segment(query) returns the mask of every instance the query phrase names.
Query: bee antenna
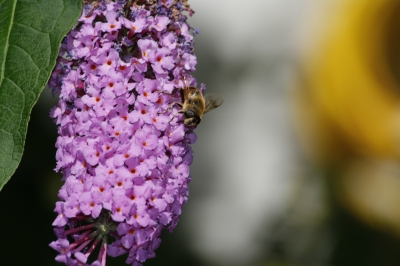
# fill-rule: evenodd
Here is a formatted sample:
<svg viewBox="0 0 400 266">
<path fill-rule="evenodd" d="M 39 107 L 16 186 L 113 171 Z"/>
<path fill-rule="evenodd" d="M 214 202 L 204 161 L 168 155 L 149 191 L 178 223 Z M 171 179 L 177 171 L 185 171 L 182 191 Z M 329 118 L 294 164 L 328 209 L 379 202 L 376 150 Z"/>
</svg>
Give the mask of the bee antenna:
<svg viewBox="0 0 400 266">
<path fill-rule="evenodd" d="M 186 87 L 187 89 L 190 85 L 191 81 L 189 81 L 189 79 L 187 75 L 186 74 L 182 74 L 183 81 L 185 89 Z"/>
<path fill-rule="evenodd" d="M 183 79 L 184 87 L 188 87 L 187 80 L 187 79 L 186 75 L 183 75 Z"/>
<path fill-rule="evenodd" d="M 184 86 L 188 88 L 190 87 L 192 83 L 194 78 L 192 77 L 194 76 L 187 76 L 186 74 L 182 74 L 184 85 Z"/>
</svg>

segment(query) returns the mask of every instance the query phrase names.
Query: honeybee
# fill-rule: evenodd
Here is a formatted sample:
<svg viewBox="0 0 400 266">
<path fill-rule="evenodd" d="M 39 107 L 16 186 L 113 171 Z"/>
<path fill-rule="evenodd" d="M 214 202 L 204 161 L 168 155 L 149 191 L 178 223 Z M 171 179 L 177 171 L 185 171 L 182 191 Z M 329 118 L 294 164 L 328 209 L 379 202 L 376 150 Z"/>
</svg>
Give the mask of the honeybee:
<svg viewBox="0 0 400 266">
<path fill-rule="evenodd" d="M 208 112 L 218 107 L 223 103 L 224 99 L 220 94 L 210 93 L 203 96 L 203 95 L 199 88 L 191 87 L 187 85 L 186 79 L 184 79 L 184 87 L 180 91 L 181 99 L 182 103 L 177 103 L 182 109 L 177 113 L 183 113 L 184 117 L 184 124 L 190 127 L 198 125 L 201 121 L 203 115 Z"/>
</svg>

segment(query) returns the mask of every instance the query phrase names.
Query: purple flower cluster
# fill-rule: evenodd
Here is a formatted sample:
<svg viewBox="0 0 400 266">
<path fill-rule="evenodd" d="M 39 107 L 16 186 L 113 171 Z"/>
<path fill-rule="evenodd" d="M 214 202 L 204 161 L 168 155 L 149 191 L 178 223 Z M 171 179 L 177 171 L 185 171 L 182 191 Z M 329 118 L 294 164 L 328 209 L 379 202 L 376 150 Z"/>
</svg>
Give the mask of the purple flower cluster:
<svg viewBox="0 0 400 266">
<path fill-rule="evenodd" d="M 184 126 L 177 106 L 170 108 L 171 103 L 179 101 L 179 89 L 183 87 L 183 78 L 191 78 L 189 72 L 195 70 L 196 58 L 193 54 L 193 30 L 186 22 L 187 16 L 182 12 L 194 13 L 185 1 L 172 0 L 154 1 L 98 1 L 85 1 L 84 11 L 76 26 L 64 40 L 57 65 L 49 83 L 60 99 L 58 105 L 52 109 L 51 114 L 58 126 L 57 153 L 57 170 L 62 172 L 65 183 L 60 190 L 55 210 L 58 215 L 53 224 L 58 239 L 49 245 L 59 252 L 56 261 L 70 265 L 105 265 L 107 255 L 115 257 L 127 253 L 127 264 L 140 265 L 147 259 L 155 256 L 154 250 L 160 245 L 160 234 L 163 228 L 173 229 L 176 225 L 188 195 L 189 167 L 192 162 L 192 151 L 190 145 L 195 142 L 196 136 L 190 128 Z M 89 259 L 90 255 L 97 246 L 100 250 L 97 258 Z"/>
</svg>

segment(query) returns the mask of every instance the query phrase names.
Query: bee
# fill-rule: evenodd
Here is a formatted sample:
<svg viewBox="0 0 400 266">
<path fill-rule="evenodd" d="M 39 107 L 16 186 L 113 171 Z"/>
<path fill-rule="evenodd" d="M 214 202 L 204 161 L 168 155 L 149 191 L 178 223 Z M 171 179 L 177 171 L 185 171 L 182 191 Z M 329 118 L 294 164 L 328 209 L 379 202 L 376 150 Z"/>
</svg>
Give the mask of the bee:
<svg viewBox="0 0 400 266">
<path fill-rule="evenodd" d="M 181 110 L 177 113 L 183 113 L 184 117 L 184 124 L 190 127 L 197 126 L 201 121 L 203 115 L 208 112 L 218 107 L 223 103 L 224 99 L 220 94 L 210 93 L 203 96 L 203 95 L 199 88 L 191 87 L 187 85 L 186 79 L 184 79 L 184 88 L 180 89 L 180 94 L 182 103 L 175 103 L 181 107 Z"/>
</svg>

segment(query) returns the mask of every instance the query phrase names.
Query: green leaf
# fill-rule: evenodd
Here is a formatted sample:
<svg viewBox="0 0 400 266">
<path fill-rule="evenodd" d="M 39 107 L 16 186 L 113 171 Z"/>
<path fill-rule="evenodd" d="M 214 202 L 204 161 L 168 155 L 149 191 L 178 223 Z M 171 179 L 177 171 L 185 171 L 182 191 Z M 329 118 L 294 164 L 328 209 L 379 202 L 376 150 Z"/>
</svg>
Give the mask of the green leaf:
<svg viewBox="0 0 400 266">
<path fill-rule="evenodd" d="M 54 67 L 62 39 L 76 23 L 81 11 L 82 0 L 0 0 L 0 191 L 15 171 L 22 157 L 30 114 L 32 109 L 49 78 Z"/>
</svg>

